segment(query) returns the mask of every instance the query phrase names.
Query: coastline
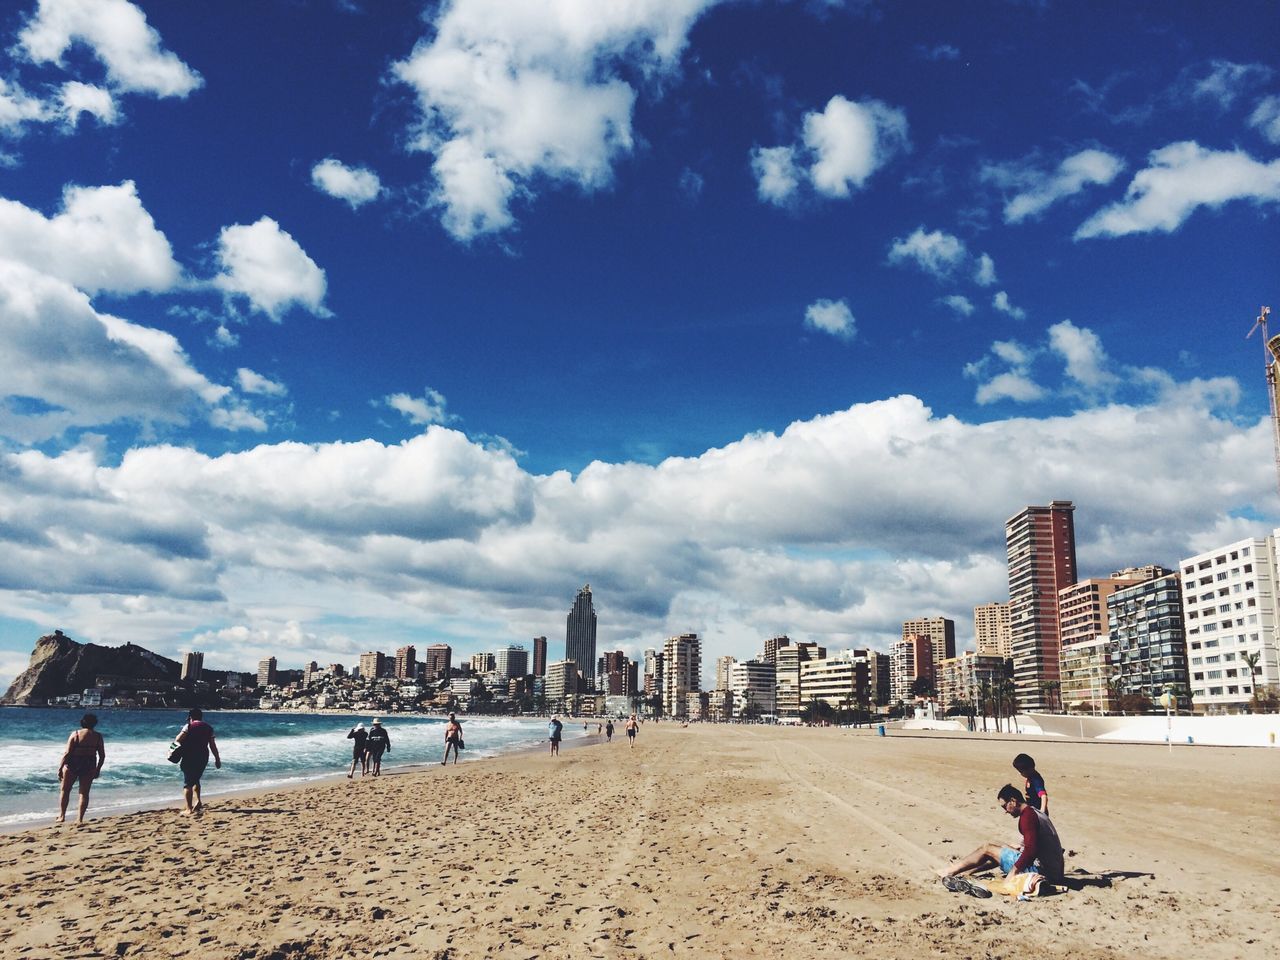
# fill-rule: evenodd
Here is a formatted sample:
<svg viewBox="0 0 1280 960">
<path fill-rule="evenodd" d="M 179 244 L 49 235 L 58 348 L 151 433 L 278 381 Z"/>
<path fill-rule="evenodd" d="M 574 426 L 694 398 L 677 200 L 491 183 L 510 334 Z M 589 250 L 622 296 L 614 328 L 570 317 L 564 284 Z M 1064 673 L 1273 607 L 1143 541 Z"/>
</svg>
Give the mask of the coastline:
<svg viewBox="0 0 1280 960">
<path fill-rule="evenodd" d="M 1166 751 L 1160 747 L 1035 741 L 1077 888 L 1030 903 L 949 895 L 931 871 L 983 841 L 1011 838 L 1014 825 L 994 805 L 995 788 L 1013 778 L 1011 743 L 958 738 L 877 736 L 870 730 L 644 725 L 634 751 L 620 738 L 553 758 L 541 750 L 351 782 L 341 780 L 217 799 L 197 822 L 166 809 L 91 820 L 83 829 L 48 827 L 0 837 L 0 938 L 5 956 L 61 954 L 265 958 L 416 957 L 753 957 L 824 958 L 859 954 L 894 960 L 928 956 L 1110 960 L 1183 954 L 1214 960 L 1268 955 L 1280 934 L 1280 914 L 1271 898 L 1280 874 L 1266 844 L 1280 790 L 1280 771 L 1250 750 Z M 1223 784 L 1249 782 L 1249 802 Z"/>
</svg>

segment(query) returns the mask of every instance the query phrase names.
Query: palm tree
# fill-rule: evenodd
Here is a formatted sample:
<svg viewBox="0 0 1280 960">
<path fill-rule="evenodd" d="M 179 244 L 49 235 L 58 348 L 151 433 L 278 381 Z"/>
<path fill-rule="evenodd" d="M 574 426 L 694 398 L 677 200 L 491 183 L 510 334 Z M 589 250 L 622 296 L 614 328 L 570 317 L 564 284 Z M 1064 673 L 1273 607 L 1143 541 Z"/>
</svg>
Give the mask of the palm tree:
<svg viewBox="0 0 1280 960">
<path fill-rule="evenodd" d="M 980 683 L 979 696 L 979 701 L 982 709 L 983 719 L 983 733 L 987 732 L 987 716 L 992 695 L 992 686 L 990 680 L 984 680 Z"/>
<path fill-rule="evenodd" d="M 1250 653 L 1246 652 L 1241 655 L 1241 658 L 1249 669 L 1249 673 L 1252 691 L 1252 702 L 1256 705 L 1259 699 L 1256 678 L 1257 673 L 1259 672 L 1260 652 L 1256 652 Z"/>
</svg>

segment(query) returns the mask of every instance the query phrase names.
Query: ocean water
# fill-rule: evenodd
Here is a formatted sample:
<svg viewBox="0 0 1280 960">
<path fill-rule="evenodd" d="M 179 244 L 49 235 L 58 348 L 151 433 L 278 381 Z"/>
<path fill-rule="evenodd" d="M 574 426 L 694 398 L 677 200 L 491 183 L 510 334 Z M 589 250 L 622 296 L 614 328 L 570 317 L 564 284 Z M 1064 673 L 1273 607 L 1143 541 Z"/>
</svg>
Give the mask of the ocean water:
<svg viewBox="0 0 1280 960">
<path fill-rule="evenodd" d="M 345 735 L 357 721 L 368 727 L 371 716 L 209 711 L 204 718 L 213 725 L 224 766 L 216 771 L 211 763 L 201 785 L 204 798 L 227 792 L 302 782 L 348 771 L 353 744 Z M 100 778 L 94 782 L 88 817 L 148 804 L 181 802 L 182 786 L 178 766 L 167 761 L 168 746 L 186 721 L 185 710 L 99 710 L 97 730 L 105 737 L 106 761 Z M 55 818 L 58 798 L 57 770 L 69 734 L 78 727 L 83 710 L 0 708 L 0 829 L 13 829 Z M 546 720 L 463 716 L 465 747 L 461 762 L 532 747 L 546 739 Z M 393 714 L 382 718 L 393 748 L 383 759 L 383 772 L 416 764 L 438 763 L 443 753 L 444 718 Z M 564 731 L 566 739 L 586 733 L 581 726 L 568 722 Z M 74 817 L 78 787 L 72 793 L 67 814 Z"/>
</svg>

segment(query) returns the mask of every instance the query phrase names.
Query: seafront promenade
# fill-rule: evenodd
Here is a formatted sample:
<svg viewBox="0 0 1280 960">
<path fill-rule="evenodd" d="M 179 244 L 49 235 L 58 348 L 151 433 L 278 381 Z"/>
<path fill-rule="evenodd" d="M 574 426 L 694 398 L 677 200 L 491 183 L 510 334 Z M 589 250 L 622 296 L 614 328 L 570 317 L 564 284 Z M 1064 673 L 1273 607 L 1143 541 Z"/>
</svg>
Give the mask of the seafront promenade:
<svg viewBox="0 0 1280 960">
<path fill-rule="evenodd" d="M 987 839 L 1012 840 L 1015 826 L 994 804 L 995 789 L 1012 778 L 1012 742 L 925 735 L 877 737 L 870 731 L 646 724 L 634 752 L 618 739 L 553 757 L 528 754 L 392 776 L 218 799 L 200 821 L 189 822 L 168 810 L 97 819 L 80 830 L 51 827 L 0 837 L 0 957 L 87 956 L 286 958 L 649 957 L 1044 957 L 1099 958 L 1191 956 L 1208 959 L 1269 956 L 1280 931 L 1275 897 L 1280 875 L 1270 850 L 1280 775 L 1273 751 L 1034 741 L 1078 889 L 1031 903 L 950 895 L 932 878 L 931 868 Z"/>
</svg>

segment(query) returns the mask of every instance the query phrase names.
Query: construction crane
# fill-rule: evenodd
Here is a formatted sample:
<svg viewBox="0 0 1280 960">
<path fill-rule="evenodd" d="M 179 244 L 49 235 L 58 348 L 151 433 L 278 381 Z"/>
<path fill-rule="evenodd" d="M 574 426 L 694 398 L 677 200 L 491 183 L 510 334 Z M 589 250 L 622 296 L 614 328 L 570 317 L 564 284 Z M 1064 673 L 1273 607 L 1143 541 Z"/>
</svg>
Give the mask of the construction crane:
<svg viewBox="0 0 1280 960">
<path fill-rule="evenodd" d="M 1268 335 L 1268 318 L 1272 308 L 1268 306 L 1262 306 L 1253 326 L 1246 336 L 1246 340 L 1261 328 L 1266 366 L 1266 378 L 1273 438 L 1273 449 L 1277 474 L 1278 489 L 1280 489 L 1280 394 L 1280 333 L 1273 337 Z"/>
</svg>

